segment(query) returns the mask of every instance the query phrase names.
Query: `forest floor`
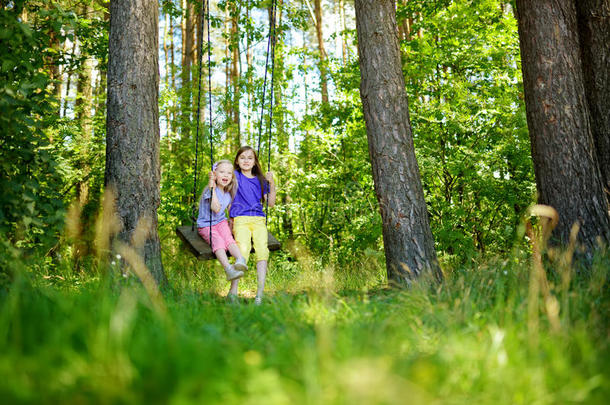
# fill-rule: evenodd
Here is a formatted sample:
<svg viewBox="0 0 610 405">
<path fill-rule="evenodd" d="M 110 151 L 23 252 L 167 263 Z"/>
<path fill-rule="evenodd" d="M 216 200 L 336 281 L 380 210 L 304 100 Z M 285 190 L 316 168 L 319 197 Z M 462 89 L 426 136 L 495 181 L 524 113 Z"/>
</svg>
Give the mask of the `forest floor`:
<svg viewBox="0 0 610 405">
<path fill-rule="evenodd" d="M 530 259 L 525 255 L 455 270 L 440 284 L 423 280 L 406 289 L 388 288 L 380 265 L 353 264 L 341 267 L 287 260 L 279 254 L 271 265 L 266 298 L 260 307 L 252 303 L 256 282 L 253 270 L 246 275 L 237 303 L 225 300 L 226 286 L 219 268 L 212 264 L 190 266 L 194 272 L 166 258 L 169 285 L 160 297 L 146 290 L 134 276 L 117 277 L 68 272 L 50 274 L 30 268 L 16 274 L 10 286 L 0 290 L 0 396 L 3 404 L 23 403 L 328 404 L 543 404 L 572 403 L 605 404 L 610 396 L 610 295 L 607 282 L 610 257 L 600 257 L 588 275 L 575 275 L 567 268 L 548 268 L 548 294 L 531 277 Z"/>
</svg>

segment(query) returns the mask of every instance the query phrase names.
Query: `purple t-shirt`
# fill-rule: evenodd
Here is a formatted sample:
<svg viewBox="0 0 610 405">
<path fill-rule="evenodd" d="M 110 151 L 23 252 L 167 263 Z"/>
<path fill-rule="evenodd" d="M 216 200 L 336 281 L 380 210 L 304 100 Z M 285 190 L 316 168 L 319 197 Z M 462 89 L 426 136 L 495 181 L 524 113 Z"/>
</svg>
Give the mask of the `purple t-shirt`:
<svg viewBox="0 0 610 405">
<path fill-rule="evenodd" d="M 210 227 L 210 211 L 212 216 L 211 226 L 213 226 L 221 222 L 226 219 L 225 211 L 231 202 L 231 194 L 223 191 L 220 187 L 215 188 L 216 195 L 222 209 L 217 213 L 210 210 L 210 190 L 207 186 L 199 203 L 199 212 L 197 222 L 198 228 L 206 227 Z"/>
<path fill-rule="evenodd" d="M 230 209 L 229 217 L 246 216 L 265 216 L 263 209 L 260 180 L 257 177 L 249 178 L 236 169 L 235 173 L 237 180 L 238 186 L 236 194 Z M 268 194 L 270 189 L 268 182 L 264 182 L 264 193 Z"/>
</svg>

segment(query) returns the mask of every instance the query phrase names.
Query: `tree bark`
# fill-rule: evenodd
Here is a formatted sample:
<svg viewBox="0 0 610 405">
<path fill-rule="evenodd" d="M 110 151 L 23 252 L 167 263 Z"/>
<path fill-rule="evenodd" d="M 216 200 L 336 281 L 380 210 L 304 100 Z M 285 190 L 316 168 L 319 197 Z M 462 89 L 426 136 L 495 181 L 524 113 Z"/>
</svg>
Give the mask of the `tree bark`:
<svg viewBox="0 0 610 405">
<path fill-rule="evenodd" d="M 605 193 L 610 206 L 610 0 L 576 0 L 578 18 L 578 22 L 585 89 L 591 116 L 591 129 L 596 148 L 596 154 L 601 172 Z"/>
<path fill-rule="evenodd" d="M 103 68 L 98 65 L 99 78 L 98 85 L 95 92 L 95 105 L 96 115 L 99 111 L 103 114 L 107 113 L 106 112 L 107 86 L 107 68 L 105 67 Z M 106 23 L 109 23 L 110 18 L 109 9 L 109 4 L 105 4 L 102 12 L 103 14 L 103 18 Z M 107 63 L 102 64 L 107 66 Z"/>
<path fill-rule="evenodd" d="M 167 280 L 162 266 L 159 237 L 157 231 L 157 210 L 160 200 L 160 172 L 159 149 L 160 137 L 158 103 L 159 78 L 158 63 L 158 2 L 154 0 L 111 0 L 110 7 L 109 57 L 108 66 L 107 138 L 105 182 L 107 189 L 112 188 L 115 193 L 117 213 L 124 227 L 117 237 L 125 242 L 130 241 L 138 223 L 145 220 L 150 224 L 142 244 L 134 246 L 143 257 L 147 266 L 157 283 L 164 284 Z"/>
<path fill-rule="evenodd" d="M 247 137 L 250 137 L 253 132 L 253 122 L 252 120 L 253 112 L 253 53 L 251 48 L 252 40 L 252 28 L 249 23 L 246 27 L 246 63 L 247 67 L 246 71 L 247 83 L 246 87 L 247 91 L 247 130 L 246 128 Z M 246 21 L 250 21 L 250 8 L 248 2 L 248 7 L 246 7 Z M 246 143 L 249 143 L 249 139 L 246 139 Z"/>
<path fill-rule="evenodd" d="M 382 219 L 384 246 L 389 281 L 405 284 L 425 272 L 431 272 L 438 278 L 442 277 L 437 261 L 432 233 L 430 228 L 420 175 L 415 153 L 409 118 L 408 103 L 404 77 L 402 73 L 394 0 L 355 0 L 355 6 L 361 79 L 360 90 L 367 132 L 374 182 Z"/>
<path fill-rule="evenodd" d="M 199 80 L 201 80 L 201 90 L 204 91 L 207 87 L 207 80 L 204 78 L 207 76 L 207 72 L 204 66 L 207 60 L 206 35 L 207 32 L 205 23 L 202 18 L 202 12 L 205 13 L 203 2 L 199 4 L 200 9 L 196 10 L 196 35 L 195 58 L 198 68 L 198 73 L 201 72 L 201 78 L 197 77 L 198 82 L 197 87 L 199 92 Z M 200 98 L 199 111 L 197 111 L 197 102 L 193 101 L 193 109 L 195 116 L 199 113 L 199 117 L 200 131 L 204 127 L 206 119 L 206 103 L 204 94 L 202 93 L 201 95 L 197 94 Z M 201 63 L 202 67 L 199 67 L 199 63 Z M 202 54 L 199 55 L 200 49 Z"/>
<path fill-rule="evenodd" d="M 79 163 L 82 177 L 77 187 L 77 197 L 83 206 L 88 200 L 89 196 L 89 183 L 88 179 L 91 169 L 87 156 L 91 140 L 92 130 L 93 91 L 91 82 L 92 78 L 92 61 L 90 55 L 83 54 L 83 48 L 81 45 L 81 57 L 83 57 L 83 62 L 78 72 L 75 108 L 76 117 L 80 125 L 80 140 L 82 145 Z M 83 4 L 80 9 L 81 15 L 88 17 L 92 11 L 92 7 L 88 4 Z"/>
<path fill-rule="evenodd" d="M 69 104 L 69 99 L 71 84 L 72 71 L 67 69 L 66 68 L 65 74 L 66 72 L 67 79 L 66 88 L 63 107 L 63 112 L 60 116 L 66 117 L 67 111 Z M 71 55 L 73 58 L 76 52 L 76 48 L 77 36 L 75 31 L 72 45 Z"/>
<path fill-rule="evenodd" d="M 329 103 L 327 72 L 326 61 L 326 54 L 323 36 L 323 26 L 321 0 L 314 0 L 315 23 L 317 42 L 318 40 L 319 58 L 320 82 L 322 103 Z"/>
<path fill-rule="evenodd" d="M 54 26 L 48 30 L 49 40 L 49 48 L 52 49 L 55 56 L 48 56 L 45 62 L 48 66 L 49 76 L 52 82 L 53 92 L 58 102 L 58 107 L 57 114 L 61 115 L 61 100 L 63 76 L 60 68 L 59 57 L 62 47 L 60 43 L 59 32 L 56 32 Z M 45 7 L 48 11 L 55 7 L 54 1 L 48 1 Z M 27 13 L 24 6 L 24 16 L 27 20 Z"/>
<path fill-rule="evenodd" d="M 240 124 L 240 89 L 239 50 L 239 15 L 240 11 L 236 4 L 229 5 L 231 25 L 229 42 L 231 45 L 231 61 L 230 78 L 232 90 L 231 109 L 230 119 L 231 121 L 229 128 L 231 128 L 230 136 L 233 150 L 238 150 L 241 146 L 241 142 L 240 135 L 241 131 Z"/>
<path fill-rule="evenodd" d="M 279 152 L 288 150 L 288 143 L 286 138 L 285 123 L 285 118 L 283 102 L 283 89 L 282 85 L 285 80 L 285 53 L 283 43 L 280 43 L 280 27 L 282 27 L 282 20 L 283 0 L 277 0 L 276 11 L 276 43 L 274 53 L 274 82 L 272 90 L 273 94 L 274 121 L 273 124 L 276 129 L 276 140 Z"/>
<path fill-rule="evenodd" d="M 173 17 L 170 16 L 169 24 L 170 24 L 169 32 L 170 38 L 169 51 L 171 64 L 169 73 L 171 78 L 171 84 L 173 89 L 176 89 L 176 77 L 175 73 L 176 69 L 175 58 L 174 32 Z M 175 117 L 172 118 L 175 119 Z"/>
<path fill-rule="evenodd" d="M 568 244 L 571 228 L 575 222 L 580 224 L 579 241 L 584 245 L 589 259 L 598 237 L 607 242 L 609 238 L 609 218 L 592 136 L 584 85 L 577 28 L 576 8 L 574 0 L 516 0 L 526 109 L 539 202 L 553 207 L 559 212 L 559 220 L 551 243 Z"/>
<path fill-rule="evenodd" d="M 347 35 L 348 37 L 347 28 L 345 8 L 345 0 L 340 0 L 340 11 L 341 27 L 342 31 L 341 35 L 342 39 L 342 49 L 343 63 L 346 64 L 348 56 L 348 50 Z"/>
<path fill-rule="evenodd" d="M 191 70 L 195 54 L 195 16 L 194 5 L 188 0 L 183 0 L 182 45 L 182 63 L 181 78 L 182 82 L 181 113 L 182 140 L 189 143 L 190 134 L 191 110 L 192 112 L 191 97 L 192 92 L 191 85 Z"/>
<path fill-rule="evenodd" d="M 162 44 L 164 52 L 165 71 L 164 84 L 166 89 L 169 88 L 169 84 L 170 72 L 171 68 L 169 60 L 169 50 L 168 37 L 171 23 L 170 21 L 172 18 L 169 12 L 165 15 L 164 31 L 162 37 L 163 39 Z M 168 145 L 168 149 L 171 150 L 171 117 L 170 108 L 171 107 L 167 106 L 165 120 L 166 118 L 166 134 Z"/>
</svg>

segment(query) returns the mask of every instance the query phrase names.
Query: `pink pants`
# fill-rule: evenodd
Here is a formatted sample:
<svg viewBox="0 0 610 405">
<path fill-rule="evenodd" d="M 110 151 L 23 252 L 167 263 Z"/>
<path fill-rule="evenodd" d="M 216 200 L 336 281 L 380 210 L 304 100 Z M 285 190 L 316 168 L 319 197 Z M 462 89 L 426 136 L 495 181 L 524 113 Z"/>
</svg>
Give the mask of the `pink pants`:
<svg viewBox="0 0 610 405">
<path fill-rule="evenodd" d="M 233 237 L 227 220 L 224 220 L 219 223 L 212 226 L 212 241 L 211 245 L 214 252 L 220 249 L 227 250 L 230 245 L 236 243 Z M 201 237 L 210 245 L 210 227 L 204 227 L 202 228 L 198 228 L 198 232 Z"/>
</svg>

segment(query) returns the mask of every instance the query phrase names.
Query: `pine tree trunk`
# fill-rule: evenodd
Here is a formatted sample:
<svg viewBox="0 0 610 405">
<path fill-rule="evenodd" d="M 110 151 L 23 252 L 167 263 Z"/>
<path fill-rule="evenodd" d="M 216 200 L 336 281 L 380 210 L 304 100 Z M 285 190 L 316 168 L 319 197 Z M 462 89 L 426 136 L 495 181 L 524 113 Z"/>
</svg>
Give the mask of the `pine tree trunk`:
<svg viewBox="0 0 610 405">
<path fill-rule="evenodd" d="M 345 65 L 347 62 L 347 54 L 346 25 L 345 4 L 344 0 L 340 0 L 339 4 L 339 8 L 341 25 L 341 36 L 342 52 L 343 64 Z"/>
<path fill-rule="evenodd" d="M 176 70 L 175 57 L 174 32 L 173 18 L 170 17 L 170 26 L 169 31 L 170 39 L 169 50 L 170 56 L 171 68 L 169 72 L 170 75 L 172 88 L 175 90 L 176 88 L 176 79 L 175 74 Z"/>
<path fill-rule="evenodd" d="M 327 72 L 326 61 L 326 54 L 323 36 L 323 28 L 322 11 L 321 0 L 314 0 L 315 21 L 316 35 L 318 43 L 319 55 L 319 60 L 320 80 L 322 103 L 329 103 Z"/>
<path fill-rule="evenodd" d="M 176 88 L 176 71 L 175 56 L 174 33 L 174 19 L 170 15 L 169 25 L 170 23 L 169 32 L 169 53 L 170 61 L 168 74 L 170 75 L 171 87 L 175 92 Z M 172 150 L 172 138 L 175 134 L 176 130 L 176 118 L 177 107 L 175 102 L 172 102 L 170 110 L 170 129 L 168 142 L 168 146 L 170 151 Z"/>
<path fill-rule="evenodd" d="M 238 29 L 239 19 L 239 10 L 235 4 L 230 6 L 231 21 L 230 42 L 232 43 L 231 60 L 231 66 L 230 77 L 232 89 L 231 112 L 231 123 L 232 133 L 230 133 L 233 150 L 238 150 L 241 146 L 240 131 L 240 98 L 239 45 L 239 33 Z"/>
<path fill-rule="evenodd" d="M 107 68 L 103 68 L 98 64 L 99 79 L 98 86 L 95 92 L 95 106 L 96 114 L 106 114 L 107 84 Z M 109 4 L 106 4 L 102 12 L 103 14 L 103 18 L 106 23 L 109 23 L 110 18 L 109 9 Z M 105 62 L 104 65 L 108 65 Z"/>
<path fill-rule="evenodd" d="M 274 85 L 272 89 L 274 96 L 273 100 L 274 112 L 274 125 L 276 129 L 275 133 L 277 138 L 277 143 L 280 154 L 288 148 L 287 141 L 285 135 L 285 121 L 284 116 L 282 84 L 284 81 L 285 70 L 284 59 L 284 45 L 277 40 L 280 38 L 279 29 L 282 25 L 282 18 L 283 0 L 277 0 L 276 17 L 276 42 L 274 56 Z"/>
<path fill-rule="evenodd" d="M 168 38 L 170 26 L 171 25 L 170 21 L 172 18 L 168 12 L 165 17 L 164 30 L 162 38 L 163 38 L 162 47 L 163 45 L 164 54 L 165 70 L 164 85 L 166 89 L 169 89 L 170 71 L 171 67 L 169 61 L 169 49 Z M 166 112 L 165 116 L 166 122 L 166 136 L 168 144 L 168 150 L 171 150 L 171 120 L 170 107 L 166 105 Z"/>
<path fill-rule="evenodd" d="M 60 68 L 59 57 L 61 50 L 61 46 L 59 38 L 59 32 L 56 32 L 54 28 L 51 28 L 48 33 L 49 37 L 49 48 L 53 50 L 53 53 L 48 53 L 51 55 L 56 55 L 46 57 L 46 65 L 48 63 L 49 75 L 52 82 L 53 92 L 58 102 L 58 107 L 57 114 L 61 115 L 61 105 L 62 83 L 62 76 Z M 54 1 L 47 1 L 45 6 L 47 10 L 52 9 Z M 26 12 L 24 6 L 24 14 Z M 25 18 L 27 18 L 26 14 Z"/>
<path fill-rule="evenodd" d="M 59 61 L 54 58 L 50 58 L 50 78 L 54 81 L 53 86 L 53 90 L 58 102 L 58 108 L 57 113 L 60 114 L 61 110 L 62 79 L 62 75 L 60 69 Z M 60 44 L 58 36 L 54 31 L 50 31 L 50 48 L 56 52 L 56 56 L 60 54 Z"/>
<path fill-rule="evenodd" d="M 591 125 L 592 133 L 596 147 L 596 154 L 601 172 L 606 196 L 610 205 L 610 0 L 577 0 L 578 21 L 585 89 L 591 116 Z"/>
<path fill-rule="evenodd" d="M 224 57 L 225 65 L 225 88 L 224 93 L 225 95 L 223 104 L 225 116 L 225 127 L 230 128 L 232 120 L 232 101 L 230 97 L 231 79 L 231 56 L 230 45 L 231 41 L 230 37 L 231 33 L 230 18 L 231 20 L 229 7 L 225 7 L 224 33 L 225 35 L 225 59 Z M 223 154 L 230 154 L 232 147 L 232 143 L 230 137 L 231 136 L 230 131 L 225 131 L 226 138 L 224 144 Z"/>
<path fill-rule="evenodd" d="M 148 220 L 150 224 L 143 245 L 135 247 L 141 255 L 154 278 L 160 284 L 167 283 L 161 260 L 160 243 L 157 231 L 157 210 L 160 200 L 160 183 L 158 94 L 159 86 L 158 55 L 158 2 L 154 0 L 112 0 L 110 4 L 110 18 L 108 79 L 106 166 L 105 179 L 106 187 L 114 189 L 117 209 L 123 228 L 118 237 L 129 244 L 139 221 Z"/>
<path fill-rule="evenodd" d="M 71 84 L 72 71 L 70 70 L 66 70 L 66 74 L 67 78 L 66 83 L 66 88 L 63 107 L 63 113 L 61 114 L 64 118 L 66 116 L 69 104 L 69 99 Z M 75 56 L 77 39 L 76 32 L 74 32 L 73 42 L 72 46 L 71 55 L 73 57 Z"/>
<path fill-rule="evenodd" d="M 253 53 L 251 48 L 252 40 L 252 28 L 247 25 L 246 40 L 246 60 L 247 68 L 246 72 L 247 80 L 247 132 L 246 144 L 250 144 L 249 138 L 254 131 L 253 128 L 253 88 L 254 90 L 253 81 Z M 246 7 L 246 20 L 249 21 L 250 17 L 250 8 L 248 2 L 248 7 Z"/>
<path fill-rule="evenodd" d="M 429 222 L 418 165 L 416 160 L 408 110 L 408 103 L 401 63 L 396 21 L 394 0 L 355 0 L 361 79 L 360 90 L 367 132 L 375 188 L 381 213 L 388 280 L 402 284 L 407 284 L 422 273 L 430 271 L 437 277 L 441 277 L 434 247 L 434 242 Z"/>
<path fill-rule="evenodd" d="M 576 8 L 573 0 L 516 0 L 528 127 L 530 135 L 539 202 L 553 207 L 559 212 L 559 222 L 554 232 L 552 243 L 567 244 L 573 223 L 580 223 L 579 239 L 589 253 L 596 245 L 596 238 L 600 237 L 607 242 L 609 238 L 609 218 L 592 136 L 584 85 L 577 28 Z"/>
<path fill-rule="evenodd" d="M 196 12 L 196 30 L 197 34 L 196 39 L 195 54 L 195 58 L 198 68 L 198 73 L 201 72 L 201 78 L 197 77 L 198 82 L 197 84 L 198 92 L 200 87 L 201 95 L 198 95 L 199 99 L 199 112 L 200 134 L 205 125 L 206 117 L 206 101 L 205 90 L 208 86 L 207 79 L 207 72 L 204 66 L 207 60 L 206 36 L 206 25 L 202 18 L 201 12 L 205 12 L 202 4 L 199 5 L 203 8 Z M 194 114 L 197 115 L 197 102 L 193 101 L 194 109 Z M 198 55 L 201 49 L 202 54 Z M 200 62 L 202 66 L 198 66 Z"/>
<path fill-rule="evenodd" d="M 182 83 L 181 112 L 182 140 L 189 143 L 190 137 L 190 133 L 191 113 L 192 109 L 191 100 L 192 89 L 191 82 L 191 69 L 193 64 L 195 40 L 195 28 L 194 5 L 188 0 L 183 0 L 182 47 L 182 64 L 181 77 Z"/>
<path fill-rule="evenodd" d="M 92 130 L 91 119 L 92 121 L 93 97 L 92 86 L 91 82 L 92 78 L 92 61 L 89 55 L 82 55 L 83 61 L 80 70 L 78 71 L 77 88 L 75 106 L 75 113 L 80 126 L 81 155 L 79 161 L 79 167 L 82 176 L 77 187 L 77 196 L 82 206 L 88 201 L 89 195 L 89 183 L 88 179 L 91 169 L 87 156 L 91 140 Z M 82 16 L 89 16 L 92 11 L 91 6 L 86 4 L 80 10 Z M 83 47 L 81 45 L 81 53 Z"/>
<path fill-rule="evenodd" d="M 84 61 L 78 73 L 77 90 L 75 106 L 75 110 L 81 131 L 80 133 L 82 146 L 82 152 L 83 156 L 81 157 L 80 166 L 83 178 L 80 183 L 77 190 L 78 198 L 82 204 L 87 202 L 89 193 L 87 176 L 88 177 L 91 169 L 86 156 L 88 151 L 92 133 L 91 117 L 93 104 L 93 97 L 91 81 L 92 75 L 92 63 L 88 56 Z"/>
</svg>

